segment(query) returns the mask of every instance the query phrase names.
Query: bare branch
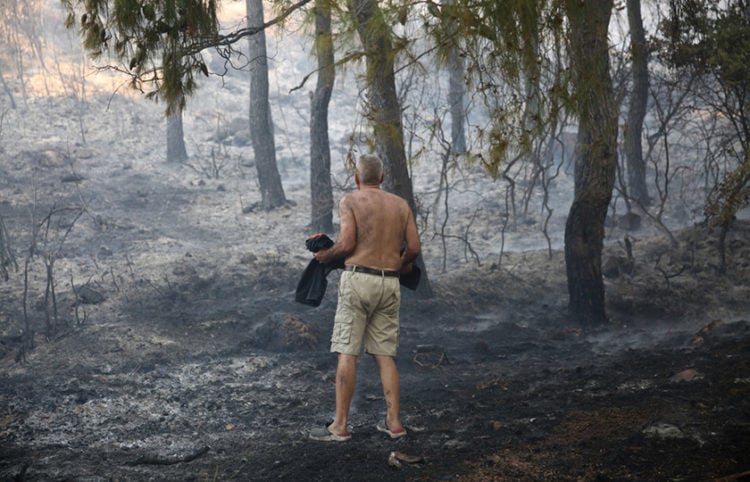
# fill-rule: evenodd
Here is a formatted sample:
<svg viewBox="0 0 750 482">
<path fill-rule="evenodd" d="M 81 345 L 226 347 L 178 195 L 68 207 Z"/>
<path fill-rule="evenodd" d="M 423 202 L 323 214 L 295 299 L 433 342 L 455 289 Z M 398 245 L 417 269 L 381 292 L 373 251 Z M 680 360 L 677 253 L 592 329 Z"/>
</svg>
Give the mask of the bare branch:
<svg viewBox="0 0 750 482">
<path fill-rule="evenodd" d="M 312 0 L 302 0 L 292 5 L 278 16 L 258 27 L 249 27 L 240 29 L 225 35 L 221 35 L 216 38 L 201 39 L 196 43 L 189 46 L 185 53 L 186 56 L 197 54 L 207 48 L 230 46 L 245 38 L 256 34 L 270 27 L 282 22 L 295 11 L 307 4 Z"/>
</svg>

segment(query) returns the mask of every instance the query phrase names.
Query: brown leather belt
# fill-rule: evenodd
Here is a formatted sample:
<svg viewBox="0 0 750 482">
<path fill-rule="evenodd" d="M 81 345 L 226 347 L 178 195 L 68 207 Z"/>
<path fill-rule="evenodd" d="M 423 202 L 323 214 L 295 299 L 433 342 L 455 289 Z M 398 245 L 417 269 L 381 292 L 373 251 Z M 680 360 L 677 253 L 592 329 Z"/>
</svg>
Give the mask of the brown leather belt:
<svg viewBox="0 0 750 482">
<path fill-rule="evenodd" d="M 399 271 L 393 271 L 376 269 L 355 265 L 347 265 L 345 268 L 346 271 L 357 272 L 374 275 L 385 277 L 399 277 Z"/>
</svg>

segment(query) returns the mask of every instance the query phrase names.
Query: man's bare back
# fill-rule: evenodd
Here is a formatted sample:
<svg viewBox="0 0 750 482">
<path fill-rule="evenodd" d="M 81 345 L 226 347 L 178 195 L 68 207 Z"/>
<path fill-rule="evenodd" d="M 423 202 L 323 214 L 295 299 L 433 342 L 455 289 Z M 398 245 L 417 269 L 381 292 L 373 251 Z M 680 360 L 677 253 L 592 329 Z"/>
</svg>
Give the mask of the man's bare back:
<svg viewBox="0 0 750 482">
<path fill-rule="evenodd" d="M 400 252 L 403 241 L 414 248 L 418 249 L 418 241 L 411 211 L 407 203 L 400 197 L 383 191 L 376 187 L 363 186 L 361 190 L 347 195 L 340 201 L 341 235 L 353 235 L 344 231 L 354 226 L 355 247 L 353 252 L 344 260 L 347 265 L 356 265 L 386 270 L 397 271 L 401 270 L 403 264 Z"/>
<path fill-rule="evenodd" d="M 420 244 L 414 217 L 406 201 L 399 197 L 381 190 L 379 184 L 363 184 L 358 182 L 359 190 L 348 194 L 342 198 L 339 205 L 340 221 L 340 231 L 338 240 L 331 249 L 318 251 L 315 256 L 321 263 L 327 263 L 334 259 L 344 257 L 346 265 L 356 265 L 371 268 L 393 271 L 409 271 L 412 262 L 420 252 Z M 406 245 L 403 255 L 400 249 L 404 241 Z"/>
</svg>

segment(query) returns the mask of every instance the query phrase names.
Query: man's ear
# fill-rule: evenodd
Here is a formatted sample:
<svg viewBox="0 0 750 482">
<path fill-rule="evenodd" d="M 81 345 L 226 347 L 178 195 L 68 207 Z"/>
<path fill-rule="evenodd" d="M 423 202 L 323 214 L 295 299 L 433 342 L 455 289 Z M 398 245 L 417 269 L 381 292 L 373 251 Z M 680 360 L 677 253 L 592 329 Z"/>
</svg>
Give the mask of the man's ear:
<svg viewBox="0 0 750 482">
<path fill-rule="evenodd" d="M 354 179 L 355 179 L 355 183 L 359 188 L 360 184 L 360 181 L 358 173 L 355 172 Z"/>
<path fill-rule="evenodd" d="M 382 184 L 384 180 L 384 173 L 381 173 L 379 184 L 380 183 Z"/>
</svg>

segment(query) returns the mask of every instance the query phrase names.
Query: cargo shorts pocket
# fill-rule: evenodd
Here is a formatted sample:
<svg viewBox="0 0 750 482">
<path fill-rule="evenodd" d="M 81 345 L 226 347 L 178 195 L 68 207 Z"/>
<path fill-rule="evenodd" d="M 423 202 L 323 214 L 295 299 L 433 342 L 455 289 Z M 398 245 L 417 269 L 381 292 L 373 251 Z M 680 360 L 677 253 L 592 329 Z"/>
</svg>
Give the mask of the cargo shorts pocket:
<svg viewBox="0 0 750 482">
<path fill-rule="evenodd" d="M 343 276 L 353 274 L 345 272 L 342 276 L 340 281 L 338 293 L 338 303 L 334 321 L 334 325 L 332 333 L 331 342 L 335 344 L 346 345 L 350 343 L 352 337 L 354 318 L 352 309 L 353 297 L 357 294 L 351 286 L 349 276 Z"/>
<path fill-rule="evenodd" d="M 352 327 L 353 325 L 351 317 L 337 317 L 334 326 L 332 334 L 331 342 L 337 344 L 342 344 L 344 345 L 349 344 L 352 334 Z"/>
</svg>

